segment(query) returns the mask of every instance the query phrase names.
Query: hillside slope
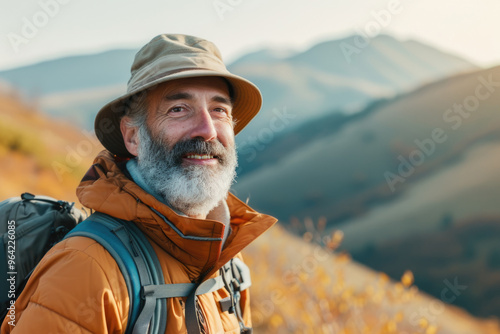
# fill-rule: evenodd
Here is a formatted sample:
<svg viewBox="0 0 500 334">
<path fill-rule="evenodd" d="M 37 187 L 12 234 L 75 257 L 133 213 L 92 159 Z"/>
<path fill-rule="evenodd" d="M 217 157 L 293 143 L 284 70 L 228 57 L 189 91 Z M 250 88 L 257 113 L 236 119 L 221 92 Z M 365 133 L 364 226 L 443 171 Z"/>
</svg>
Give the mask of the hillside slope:
<svg viewBox="0 0 500 334">
<path fill-rule="evenodd" d="M 500 240 L 493 224 L 488 227 L 493 241 L 485 244 L 471 234 L 465 235 L 463 249 L 459 250 L 451 244 L 442 244 L 455 250 L 450 257 L 441 258 L 439 254 L 445 254 L 431 236 L 442 231 L 443 221 L 453 225 L 456 221 L 473 220 L 484 215 L 495 216 L 500 215 L 500 86 L 500 66 L 490 69 L 459 76 L 429 85 L 391 101 L 382 103 L 362 117 L 356 118 L 329 134 L 327 130 L 332 124 L 325 120 L 321 129 L 317 123 L 314 129 L 323 135 L 303 144 L 293 140 L 292 134 L 276 141 L 276 147 L 270 145 L 263 155 L 276 157 L 252 173 L 244 175 L 235 187 L 239 196 L 249 198 L 256 208 L 277 215 L 285 225 L 294 216 L 300 219 L 324 217 L 328 225 L 325 231 L 340 229 L 346 234 L 342 248 L 354 253 L 357 259 L 391 274 L 394 279 L 406 269 L 414 269 L 426 291 L 438 297 L 442 289 L 441 281 L 449 276 L 467 279 L 468 285 L 478 287 L 465 292 L 459 304 L 475 314 L 486 316 L 500 316 L 497 304 L 498 273 L 496 269 L 489 270 L 485 264 L 487 255 L 471 258 L 468 250 L 480 248 L 486 253 L 493 254 Z M 429 251 L 441 265 L 434 273 L 426 264 L 429 258 L 422 249 Z M 463 108 L 462 113 L 453 111 L 458 105 L 476 101 L 478 105 L 470 112 Z M 412 256 L 404 257 L 408 245 L 412 245 Z M 476 97 L 477 92 L 491 95 L 481 100 Z M 287 137 L 293 145 L 285 147 Z M 412 243 L 413 238 L 418 238 L 419 244 Z"/>
<path fill-rule="evenodd" d="M 33 96 L 46 96 L 55 93 L 60 93 L 70 91 L 86 90 L 92 88 L 123 85 L 127 82 L 130 72 L 130 67 L 135 55 L 136 50 L 125 49 L 121 50 L 112 50 L 95 54 L 69 56 L 9 70 L 0 71 L 0 78 L 17 87 L 24 95 Z"/>
<path fill-rule="evenodd" d="M 346 254 L 332 254 L 328 247 L 308 243 L 287 233 L 282 227 L 278 225 L 255 241 L 243 254 L 252 269 L 253 290 L 252 311 L 256 332 L 269 333 L 360 333 L 377 334 L 403 333 L 448 334 L 478 334 L 499 333 L 497 321 L 479 321 L 457 307 L 450 305 L 421 293 L 412 285 L 412 273 L 405 273 L 399 282 L 390 281 L 386 275 L 375 272 L 350 260 Z M 313 234 L 306 234 L 304 239 L 309 240 Z M 446 288 L 446 282 L 442 282 L 442 289 Z M 452 300 L 455 302 L 460 299 L 459 295 Z M 454 295 L 447 295 L 449 301 Z M 335 237 L 329 241 L 335 241 Z"/>
<path fill-rule="evenodd" d="M 302 127 L 267 145 L 263 153 L 268 157 L 275 157 L 256 170 L 243 176 L 234 187 L 241 197 L 250 196 L 258 208 L 276 215 L 284 221 L 295 215 L 300 218 L 325 216 L 331 225 L 363 216 L 379 203 L 396 198 L 421 177 L 444 168 L 449 164 L 459 163 L 459 159 L 479 142 L 500 140 L 500 114 L 498 108 L 500 101 L 500 67 L 490 69 L 468 73 L 428 85 L 390 101 L 380 103 L 364 116 L 355 118 L 350 122 L 346 122 L 339 128 L 335 126 L 336 119 L 325 118 L 313 129 L 323 135 L 310 142 L 293 141 L 294 136 L 300 136 Z M 462 116 L 453 110 L 455 104 L 478 100 L 475 110 Z M 486 100 L 472 99 L 478 86 L 483 87 L 480 92 L 489 94 Z M 493 92 L 489 92 L 482 82 L 492 81 L 498 85 L 489 87 Z M 261 153 L 256 152 L 257 160 Z M 432 138 L 437 135 L 438 142 Z"/>
<path fill-rule="evenodd" d="M 240 141 L 250 140 L 251 135 L 258 134 L 260 129 L 269 128 L 270 120 L 275 116 L 272 110 L 285 108 L 296 117 L 286 129 L 288 131 L 301 125 L 303 121 L 321 117 L 335 110 L 347 112 L 357 112 L 374 100 L 382 98 L 390 98 L 436 80 L 467 71 L 477 69 L 477 67 L 460 58 L 437 50 L 416 41 L 401 41 L 387 35 L 379 35 L 369 40 L 368 46 L 358 49 L 356 53 L 348 57 L 343 49 L 347 45 L 354 45 L 355 36 L 320 43 L 303 52 L 283 58 L 269 56 L 262 58 L 262 52 L 256 54 L 255 60 L 248 57 L 231 65 L 230 69 L 255 83 L 262 90 L 264 99 L 263 112 L 258 115 L 240 135 Z"/>
<path fill-rule="evenodd" d="M 353 253 L 353 258 L 393 277 L 399 277 L 405 269 L 410 269 L 415 275 L 415 282 L 423 290 L 438 297 L 442 292 L 443 287 L 442 282 L 444 278 L 451 279 L 456 277 L 460 285 L 466 286 L 454 303 L 459 306 L 467 308 L 475 315 L 485 317 L 493 315 L 498 316 L 500 308 L 500 291 L 498 283 L 500 279 L 500 251 L 498 247 L 500 240 L 500 215 L 490 215 L 485 212 L 466 219 L 457 219 L 451 215 L 444 216 L 440 223 L 439 230 L 429 233 L 410 234 L 403 237 L 375 243 L 371 243 L 362 249 Z"/>
<path fill-rule="evenodd" d="M 65 200 L 77 202 L 75 190 L 81 179 L 92 162 L 95 154 L 103 148 L 94 136 L 65 122 L 48 117 L 20 100 L 21 99 L 12 92 L 8 95 L 0 93 L 0 200 L 19 195 L 24 192 L 46 195 Z"/>
</svg>

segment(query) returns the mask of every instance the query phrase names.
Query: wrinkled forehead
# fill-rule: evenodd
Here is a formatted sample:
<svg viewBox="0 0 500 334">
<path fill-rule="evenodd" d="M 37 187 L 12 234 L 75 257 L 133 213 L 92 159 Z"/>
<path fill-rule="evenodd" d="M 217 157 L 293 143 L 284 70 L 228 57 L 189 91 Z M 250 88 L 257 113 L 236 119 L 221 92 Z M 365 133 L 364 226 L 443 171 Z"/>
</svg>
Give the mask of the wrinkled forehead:
<svg viewBox="0 0 500 334">
<path fill-rule="evenodd" d="M 156 110 L 161 102 L 166 96 L 174 94 L 196 92 L 212 92 L 227 98 L 232 102 L 233 98 L 232 87 L 228 80 L 222 77 L 215 77 L 202 77 L 186 78 L 165 82 L 148 91 L 147 95 L 147 99 L 149 110 Z"/>
</svg>

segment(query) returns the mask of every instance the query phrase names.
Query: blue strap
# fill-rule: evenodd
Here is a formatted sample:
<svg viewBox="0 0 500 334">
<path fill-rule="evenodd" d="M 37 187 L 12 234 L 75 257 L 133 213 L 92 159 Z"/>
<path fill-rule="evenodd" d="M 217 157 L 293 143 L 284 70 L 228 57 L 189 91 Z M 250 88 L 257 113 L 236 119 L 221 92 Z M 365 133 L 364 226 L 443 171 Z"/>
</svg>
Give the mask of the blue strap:
<svg viewBox="0 0 500 334">
<path fill-rule="evenodd" d="M 160 263 L 153 248 L 150 243 L 139 228 L 134 223 L 127 221 L 121 221 L 133 239 L 141 258 L 135 257 L 136 260 L 141 260 L 137 264 L 141 263 L 141 266 L 145 266 L 148 277 L 145 280 L 141 275 L 141 297 L 143 301 L 143 307 L 134 325 L 133 334 L 144 334 L 149 328 L 149 333 L 164 333 L 166 329 L 166 322 L 167 306 L 166 299 L 156 299 L 150 302 L 144 292 L 144 287 L 151 284 L 156 285 L 165 285 L 165 281 Z M 168 284 L 170 286 L 176 284 Z"/>
<path fill-rule="evenodd" d="M 121 271 L 126 283 L 129 295 L 130 302 L 129 315 L 129 323 L 127 326 L 126 334 L 131 334 L 134 325 L 132 324 L 139 315 L 141 307 L 141 298 L 140 296 L 141 286 L 138 269 L 129 251 L 126 247 L 107 225 L 102 223 L 90 220 L 85 220 L 68 233 L 65 238 L 73 236 L 81 236 L 91 238 L 99 243 L 112 255 Z"/>
</svg>

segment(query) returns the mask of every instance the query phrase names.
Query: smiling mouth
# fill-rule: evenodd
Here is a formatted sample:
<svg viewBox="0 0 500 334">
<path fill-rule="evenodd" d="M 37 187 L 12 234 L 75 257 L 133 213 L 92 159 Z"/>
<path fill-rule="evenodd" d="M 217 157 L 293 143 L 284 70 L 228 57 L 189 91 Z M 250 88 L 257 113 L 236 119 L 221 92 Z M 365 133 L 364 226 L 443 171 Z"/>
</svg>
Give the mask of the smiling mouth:
<svg viewBox="0 0 500 334">
<path fill-rule="evenodd" d="M 217 158 L 219 157 L 212 155 L 204 155 L 192 154 L 189 154 L 184 156 L 184 157 L 190 159 L 205 160 Z"/>
</svg>

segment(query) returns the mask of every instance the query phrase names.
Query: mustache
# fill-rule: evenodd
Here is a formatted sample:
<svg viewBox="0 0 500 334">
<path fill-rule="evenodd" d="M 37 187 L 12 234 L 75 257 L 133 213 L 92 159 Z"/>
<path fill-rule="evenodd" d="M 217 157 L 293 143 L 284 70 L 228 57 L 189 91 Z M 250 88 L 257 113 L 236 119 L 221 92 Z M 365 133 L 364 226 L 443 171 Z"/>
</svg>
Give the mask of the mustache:
<svg viewBox="0 0 500 334">
<path fill-rule="evenodd" d="M 200 138 L 195 138 L 177 142 L 171 149 L 170 154 L 176 164 L 181 164 L 183 157 L 189 154 L 206 155 L 211 155 L 215 158 L 219 160 L 219 163 L 224 164 L 226 159 L 227 149 L 223 146 L 221 142 L 217 140 L 209 142 L 207 142 Z"/>
</svg>

